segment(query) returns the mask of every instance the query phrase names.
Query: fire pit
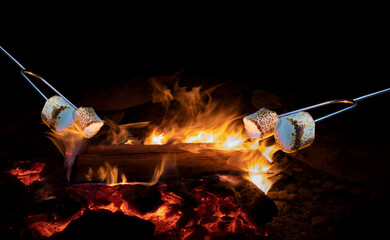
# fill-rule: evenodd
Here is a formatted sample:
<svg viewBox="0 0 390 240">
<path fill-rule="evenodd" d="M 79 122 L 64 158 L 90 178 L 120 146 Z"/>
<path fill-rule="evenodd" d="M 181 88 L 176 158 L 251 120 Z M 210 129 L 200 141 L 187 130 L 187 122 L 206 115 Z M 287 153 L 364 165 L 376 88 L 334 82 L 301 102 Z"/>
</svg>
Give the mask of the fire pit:
<svg viewBox="0 0 390 240">
<path fill-rule="evenodd" d="M 246 137 L 243 127 L 238 105 L 211 98 L 211 94 L 218 86 L 203 90 L 199 86 L 188 90 L 174 82 L 172 89 L 155 79 L 151 79 L 153 101 L 159 108 L 143 109 L 152 114 L 165 113 L 158 121 L 124 124 L 120 125 L 105 117 L 106 125 L 94 139 L 86 139 L 83 134 L 73 128 L 60 134 L 50 132 L 49 137 L 62 154 L 64 163 L 63 171 L 57 171 L 57 176 L 52 175 L 55 164 L 39 161 L 35 163 L 21 162 L 5 171 L 15 177 L 9 176 L 15 184 L 21 183 L 20 188 L 29 195 L 34 196 L 34 210 L 29 211 L 24 222 L 25 228 L 20 231 L 25 236 L 37 238 L 67 238 L 90 226 L 91 219 L 100 219 L 95 227 L 107 222 L 119 222 L 121 226 L 132 223 L 135 234 L 144 234 L 139 238 L 176 239 L 212 239 L 229 236 L 245 237 L 250 239 L 267 236 L 265 226 L 277 213 L 276 205 L 266 194 L 277 178 L 278 169 L 273 167 L 273 155 L 277 150 L 272 143 L 252 141 Z M 107 232 L 95 230 L 92 236 L 105 237 Z M 118 236 L 123 234 L 123 230 L 114 230 Z"/>
<path fill-rule="evenodd" d="M 273 137 L 261 141 L 251 140 L 244 129 L 242 118 L 262 107 L 287 112 L 300 102 L 284 103 L 295 97 L 285 97 L 282 93 L 244 86 L 239 81 L 223 85 L 217 80 L 188 77 L 178 81 L 178 75 L 148 78 L 148 82 L 136 79 L 92 93 L 86 93 L 80 101 L 83 105 L 93 106 L 105 122 L 105 126 L 95 137 L 87 139 L 75 129 L 59 134 L 49 133 L 49 137 L 56 147 L 39 134 L 45 131 L 45 126 L 31 128 L 28 144 L 23 140 L 14 143 L 8 151 L 4 151 L 4 169 L 1 178 L 1 190 L 8 198 L 6 214 L 2 216 L 2 233 L 11 238 L 36 239 L 66 239 L 80 237 L 101 239 L 122 237 L 131 234 L 142 239 L 320 239 L 356 236 L 353 230 L 355 226 L 369 228 L 377 232 L 384 224 L 374 220 L 367 223 L 367 219 L 374 219 L 388 210 L 384 205 L 389 198 L 385 171 L 376 168 L 376 176 L 369 169 L 363 173 L 354 170 L 363 168 L 362 161 L 357 158 L 352 170 L 344 169 L 351 157 L 340 153 L 343 148 L 346 153 L 355 152 L 354 157 L 360 152 L 352 146 L 347 146 L 336 137 L 349 138 L 341 133 L 333 133 L 334 121 L 319 127 L 317 139 L 311 147 L 292 154 L 282 153 L 276 145 Z M 38 112 L 31 110 L 24 113 L 15 114 L 15 119 L 27 119 Z M 378 147 L 372 147 L 368 141 L 361 145 L 377 151 L 387 145 L 386 140 L 380 142 Z M 119 90 L 128 94 L 120 94 L 109 101 L 108 97 Z M 386 160 L 388 154 L 383 151 L 377 155 Z M 131 98 L 142 91 L 147 97 Z M 201 87 L 198 82 L 218 84 Z M 336 171 L 332 161 L 338 161 Z M 366 185 L 368 181 L 376 187 Z M 133 86 L 144 86 L 137 89 Z"/>
</svg>

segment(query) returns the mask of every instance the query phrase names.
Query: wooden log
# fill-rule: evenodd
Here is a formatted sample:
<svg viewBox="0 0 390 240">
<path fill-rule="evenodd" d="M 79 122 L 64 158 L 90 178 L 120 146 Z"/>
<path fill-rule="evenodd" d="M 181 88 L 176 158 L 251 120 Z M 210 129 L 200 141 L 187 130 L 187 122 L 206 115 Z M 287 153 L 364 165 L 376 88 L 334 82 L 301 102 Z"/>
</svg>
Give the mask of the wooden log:
<svg viewBox="0 0 390 240">
<path fill-rule="evenodd" d="M 124 174 L 128 182 L 150 181 L 156 169 L 164 164 L 164 171 L 161 178 L 183 178 L 199 176 L 205 176 L 218 173 L 223 174 L 243 174 L 242 168 L 236 163 L 240 161 L 245 153 L 238 151 L 228 151 L 209 149 L 210 144 L 190 144 L 154 145 L 103 145 L 90 147 L 82 154 L 76 157 L 71 176 L 70 183 L 102 182 L 98 175 L 99 168 L 110 171 L 113 167 L 118 169 L 118 176 Z"/>
<path fill-rule="evenodd" d="M 198 151 L 212 148 L 213 144 L 205 143 L 180 143 L 178 144 L 151 145 L 144 145 L 140 144 L 132 145 L 127 144 L 115 145 L 97 145 L 88 147 L 84 153 L 89 154 L 114 155 L 123 155 L 145 153 L 167 153 L 190 152 L 194 152 Z"/>
</svg>

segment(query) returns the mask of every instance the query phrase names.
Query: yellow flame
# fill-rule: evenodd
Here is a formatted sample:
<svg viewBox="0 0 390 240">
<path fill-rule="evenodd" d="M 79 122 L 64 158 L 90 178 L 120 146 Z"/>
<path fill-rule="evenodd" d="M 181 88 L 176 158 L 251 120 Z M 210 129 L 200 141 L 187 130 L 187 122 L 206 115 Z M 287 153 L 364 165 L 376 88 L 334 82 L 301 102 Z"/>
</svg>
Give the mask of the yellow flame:
<svg viewBox="0 0 390 240">
<path fill-rule="evenodd" d="M 272 157 L 275 152 L 279 150 L 275 145 L 266 146 L 265 143 L 260 143 L 257 141 L 251 141 L 249 137 L 246 133 L 242 121 L 243 117 L 238 110 L 240 109 L 238 104 L 232 103 L 225 105 L 218 101 L 212 101 L 210 93 L 216 88 L 201 91 L 201 87 L 195 87 L 190 90 L 180 87 L 177 82 L 172 90 L 159 84 L 155 84 L 155 91 L 153 96 L 156 102 L 161 102 L 167 108 L 172 105 L 170 101 L 176 101 L 179 106 L 172 113 L 168 112 L 160 125 L 154 128 L 146 139 L 144 144 L 186 143 L 205 143 L 212 144 L 211 148 L 225 151 L 234 150 L 247 153 L 239 163 L 235 162 L 234 165 L 237 165 L 248 173 L 247 178 L 266 193 L 274 182 L 269 178 L 273 176 L 269 171 L 272 164 Z M 159 93 L 164 96 L 159 97 Z"/>
<path fill-rule="evenodd" d="M 162 133 L 158 135 L 154 132 L 155 133 L 152 133 L 150 137 L 146 139 L 144 144 L 147 145 L 151 145 L 155 144 L 159 145 L 166 144 L 167 142 L 167 138 L 164 137 L 164 133 Z"/>
<path fill-rule="evenodd" d="M 138 185 L 151 186 L 157 183 L 165 168 L 166 159 L 162 158 L 161 164 L 157 165 L 151 178 L 148 182 L 128 182 L 126 175 L 124 173 L 120 173 L 117 166 L 112 166 L 109 162 L 105 162 L 104 166 L 99 167 L 95 173 L 91 167 L 86 175 L 86 179 L 90 181 L 97 178 L 100 181 L 110 186 L 121 185 Z"/>
<path fill-rule="evenodd" d="M 130 139 L 126 141 L 125 144 L 133 145 L 134 144 L 134 140 Z"/>
<path fill-rule="evenodd" d="M 274 145 L 268 146 L 257 141 L 251 141 L 245 131 L 242 119 L 244 117 L 240 111 L 241 107 L 239 101 L 231 101 L 225 102 L 212 100 L 211 94 L 218 86 L 202 91 L 200 86 L 188 90 L 177 83 L 171 88 L 151 80 L 154 91 L 152 95 L 154 103 L 161 102 L 165 107 L 166 113 L 158 126 L 152 126 L 147 122 L 132 123 L 118 126 L 107 120 L 107 124 L 112 130 L 109 135 L 110 144 L 131 144 L 140 143 L 138 139 L 131 139 L 131 135 L 128 129 L 134 128 L 149 127 L 151 131 L 146 137 L 143 143 L 147 145 L 153 144 L 198 143 L 206 143 L 209 148 L 226 151 L 239 151 L 245 154 L 238 162 L 231 163 L 247 172 L 247 178 L 266 193 L 275 181 L 270 179 L 273 175 L 270 170 L 273 165 L 272 156 L 278 150 Z M 52 137 L 55 143 L 65 157 L 65 166 L 70 170 L 77 155 L 86 141 L 76 133 L 70 132 L 64 136 L 56 135 Z M 110 185 L 117 184 L 139 184 L 137 183 L 128 183 L 126 177 L 118 171 L 117 167 L 106 164 L 95 171 L 90 170 L 87 175 L 88 180 L 98 175 L 100 180 Z M 145 185 L 157 183 L 164 169 L 164 164 L 157 166 L 153 177 L 149 183 L 139 183 Z"/>
</svg>

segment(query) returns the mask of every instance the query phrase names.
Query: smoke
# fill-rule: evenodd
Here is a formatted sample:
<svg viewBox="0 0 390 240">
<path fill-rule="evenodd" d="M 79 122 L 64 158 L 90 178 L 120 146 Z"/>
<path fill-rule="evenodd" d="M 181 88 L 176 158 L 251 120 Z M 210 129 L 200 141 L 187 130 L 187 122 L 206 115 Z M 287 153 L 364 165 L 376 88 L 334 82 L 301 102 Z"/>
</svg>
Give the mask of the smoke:
<svg viewBox="0 0 390 240">
<path fill-rule="evenodd" d="M 64 167 L 66 171 L 66 176 L 69 182 L 71 173 L 72 167 L 77 156 L 79 154 L 84 150 L 86 146 L 87 140 L 74 126 L 71 129 L 63 133 L 59 134 L 52 133 L 48 133 L 48 137 L 53 143 L 64 157 Z"/>
</svg>

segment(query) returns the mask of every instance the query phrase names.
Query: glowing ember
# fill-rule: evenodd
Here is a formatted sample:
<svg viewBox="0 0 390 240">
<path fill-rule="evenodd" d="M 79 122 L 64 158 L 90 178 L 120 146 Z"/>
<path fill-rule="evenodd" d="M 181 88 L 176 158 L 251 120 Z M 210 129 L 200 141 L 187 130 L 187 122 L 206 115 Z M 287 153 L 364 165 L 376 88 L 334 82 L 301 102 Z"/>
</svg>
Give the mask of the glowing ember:
<svg viewBox="0 0 390 240">
<path fill-rule="evenodd" d="M 29 169 L 25 169 L 21 167 L 17 167 L 14 169 L 9 170 L 8 172 L 16 176 L 24 185 L 28 186 L 32 184 L 32 183 L 36 181 L 40 181 L 40 174 L 42 171 L 45 165 L 44 163 L 34 163 L 29 166 Z"/>
<path fill-rule="evenodd" d="M 62 232 L 69 224 L 69 223 L 83 215 L 84 211 L 84 209 L 68 219 L 56 221 L 55 218 L 51 220 L 51 216 L 44 214 L 33 215 L 28 217 L 28 221 L 33 223 L 28 227 L 38 232 L 41 236 L 46 237 L 50 237 L 54 234 L 60 232 Z"/>
</svg>

